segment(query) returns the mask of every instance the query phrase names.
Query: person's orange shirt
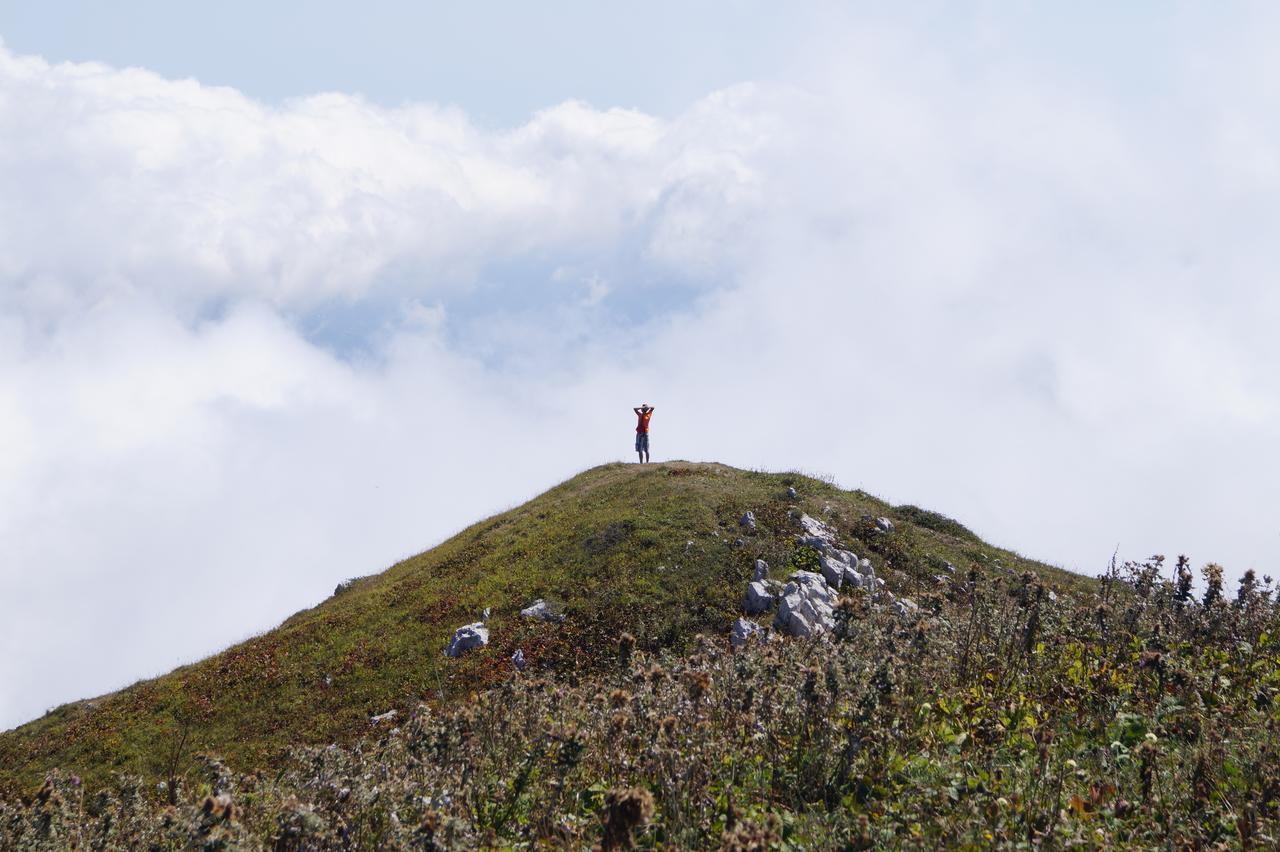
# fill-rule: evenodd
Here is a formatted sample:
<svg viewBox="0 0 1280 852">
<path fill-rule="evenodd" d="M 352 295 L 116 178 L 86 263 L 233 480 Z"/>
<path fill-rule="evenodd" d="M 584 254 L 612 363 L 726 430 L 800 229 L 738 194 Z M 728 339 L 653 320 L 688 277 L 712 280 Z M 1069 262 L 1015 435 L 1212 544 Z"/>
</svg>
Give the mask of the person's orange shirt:
<svg viewBox="0 0 1280 852">
<path fill-rule="evenodd" d="M 635 431 L 640 434 L 647 434 L 649 430 L 649 422 L 654 410 L 651 410 L 638 413 L 638 423 Z"/>
</svg>

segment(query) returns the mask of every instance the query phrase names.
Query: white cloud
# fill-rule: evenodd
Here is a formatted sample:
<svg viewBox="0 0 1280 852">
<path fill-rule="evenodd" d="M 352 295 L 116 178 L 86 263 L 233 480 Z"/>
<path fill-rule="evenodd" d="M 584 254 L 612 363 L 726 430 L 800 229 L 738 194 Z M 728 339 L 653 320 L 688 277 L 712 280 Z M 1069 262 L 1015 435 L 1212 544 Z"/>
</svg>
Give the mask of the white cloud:
<svg viewBox="0 0 1280 852">
<path fill-rule="evenodd" d="M 656 405 L 654 454 L 828 472 L 843 483 L 954 514 L 991 540 L 1083 570 L 1097 570 L 1118 541 L 1125 556 L 1167 549 L 1265 571 L 1280 553 L 1269 508 L 1277 504 L 1280 348 L 1275 336 L 1276 94 L 1245 85 L 1264 58 L 1197 41 L 1194 65 L 1172 64 L 1162 105 L 1141 103 L 1035 55 L 988 19 L 978 33 L 836 25 L 788 80 L 732 86 L 667 119 L 570 102 L 542 111 L 514 130 L 480 130 L 461 111 L 417 104 L 388 110 L 345 95 L 323 95 L 268 108 L 233 91 L 93 65 L 56 65 L 0 51 L 0 514 L 6 559 L 0 578 L 0 725 L 201 655 L 316 601 L 343 577 L 376 570 L 589 464 L 629 456 L 629 408 L 643 398 Z"/>
</svg>

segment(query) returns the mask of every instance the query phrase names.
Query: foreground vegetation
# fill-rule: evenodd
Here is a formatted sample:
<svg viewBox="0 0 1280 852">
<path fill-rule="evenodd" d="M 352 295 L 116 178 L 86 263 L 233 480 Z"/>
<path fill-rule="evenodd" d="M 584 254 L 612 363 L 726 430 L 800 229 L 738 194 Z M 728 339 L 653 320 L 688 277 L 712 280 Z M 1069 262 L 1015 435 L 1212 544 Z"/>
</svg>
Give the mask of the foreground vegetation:
<svg viewBox="0 0 1280 852">
<path fill-rule="evenodd" d="M 28 803 L 0 806 L 0 830 L 17 845 L 149 846 L 273 845 L 277 848 L 465 847 L 518 845 L 759 849 L 1063 845 L 1195 848 L 1274 846 L 1280 821 L 1277 613 L 1273 590 L 1246 577 L 1235 600 L 1224 600 L 1214 566 L 1207 569 L 1207 591 L 1193 601 L 1184 564 L 1170 581 L 1157 562 L 1125 566 L 1104 578 L 1093 600 L 1052 599 L 1032 575 L 972 572 L 922 601 L 922 612 L 908 621 L 888 614 L 860 592 L 842 601 L 838 635 L 815 640 L 775 640 L 733 652 L 721 638 L 702 638 L 687 656 L 645 654 L 625 635 L 610 649 L 614 670 L 574 687 L 546 677 L 515 675 L 448 713 L 422 705 L 408 722 L 349 747 L 299 748 L 273 773 L 236 773 L 211 756 L 179 785 L 174 806 L 136 776 L 119 776 L 109 789 L 87 797 L 73 778 L 55 773 Z"/>
</svg>

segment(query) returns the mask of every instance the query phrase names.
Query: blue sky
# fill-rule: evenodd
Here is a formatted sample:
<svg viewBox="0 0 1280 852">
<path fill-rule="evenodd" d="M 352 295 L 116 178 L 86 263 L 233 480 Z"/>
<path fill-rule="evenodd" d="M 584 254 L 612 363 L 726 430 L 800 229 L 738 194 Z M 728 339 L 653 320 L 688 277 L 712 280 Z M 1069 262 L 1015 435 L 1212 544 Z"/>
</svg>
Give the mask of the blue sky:
<svg viewBox="0 0 1280 852">
<path fill-rule="evenodd" d="M 255 98 L 274 101 L 321 91 L 358 92 L 385 106 L 423 100 L 464 106 L 477 121 L 492 125 L 520 124 L 534 111 L 571 98 L 598 105 L 633 107 L 657 114 L 673 114 L 710 91 L 774 72 L 793 57 L 806 22 L 823 13 L 754 0 L 682 3 L 656 2 L 624 8 L 579 0 L 548 5 L 510 2 L 427 3 L 380 0 L 356 5 L 337 1 L 264 3 L 235 0 L 213 4 L 138 2 L 55 2 L 6 4 L 0 11 L 0 30 L 11 49 L 57 60 L 97 60 L 120 66 L 138 65 L 171 77 L 194 77 L 207 84 L 232 86 Z"/>
<path fill-rule="evenodd" d="M 1276 15 L 1267 5 L 974 3 L 878 4 L 650 3 L 621 12 L 599 4 L 400 3 L 214 4 L 48 2 L 0 5 L 0 487 L 0 727 L 168 669 L 273 625 L 354 575 L 374 572 L 591 465 L 630 457 L 631 406 L 655 403 L 653 455 L 825 473 L 841 484 L 952 514 L 992 541 L 1082 572 L 1158 552 L 1267 573 L 1280 555 L 1273 508 L 1280 499 L 1280 354 L 1275 234 L 1280 226 L 1280 98 Z"/>
</svg>

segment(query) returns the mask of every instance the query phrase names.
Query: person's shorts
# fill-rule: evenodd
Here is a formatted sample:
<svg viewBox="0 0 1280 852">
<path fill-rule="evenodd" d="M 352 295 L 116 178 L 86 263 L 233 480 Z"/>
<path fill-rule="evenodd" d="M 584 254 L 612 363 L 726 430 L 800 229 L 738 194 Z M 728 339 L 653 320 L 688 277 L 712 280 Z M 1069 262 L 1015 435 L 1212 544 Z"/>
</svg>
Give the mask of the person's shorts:
<svg viewBox="0 0 1280 852">
<path fill-rule="evenodd" d="M 649 435 L 646 433 L 637 433 L 635 441 L 635 451 L 649 453 Z"/>
</svg>

